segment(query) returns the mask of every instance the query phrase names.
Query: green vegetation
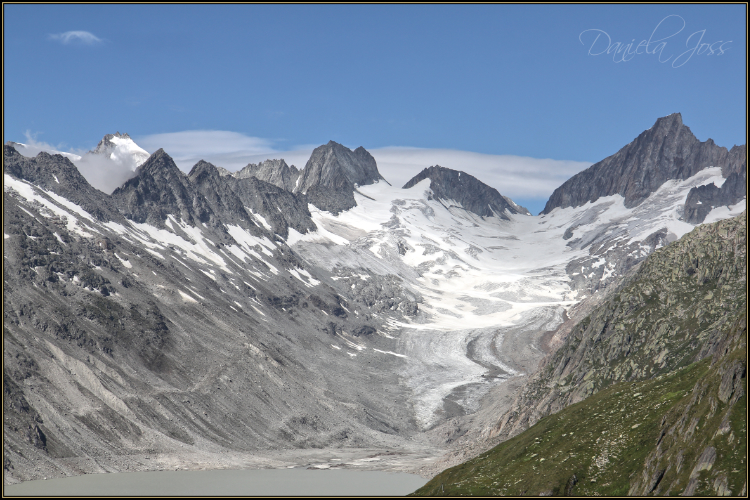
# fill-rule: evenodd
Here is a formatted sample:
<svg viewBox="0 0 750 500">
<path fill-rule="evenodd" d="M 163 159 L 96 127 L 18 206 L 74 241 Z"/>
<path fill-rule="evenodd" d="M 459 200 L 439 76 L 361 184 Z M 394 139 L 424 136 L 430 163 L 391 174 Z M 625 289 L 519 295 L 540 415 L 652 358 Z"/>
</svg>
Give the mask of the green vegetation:
<svg viewBox="0 0 750 500">
<path fill-rule="evenodd" d="M 675 495 L 679 494 L 726 495 L 746 494 L 747 455 L 746 450 L 746 214 L 698 228 L 686 236 L 649 256 L 640 269 L 593 312 L 576 326 L 561 347 L 530 380 L 516 398 L 513 409 L 499 419 L 495 434 L 511 438 L 479 457 L 439 474 L 415 495 Z"/>
<path fill-rule="evenodd" d="M 735 404 L 722 402 L 705 387 L 719 387 L 722 381 L 719 367 L 711 365 L 710 358 L 660 377 L 637 383 L 618 383 L 583 401 L 542 419 L 530 429 L 472 460 L 443 472 L 417 491 L 413 495 L 461 496 L 466 495 L 612 495 L 645 494 L 678 495 L 687 488 L 696 469 L 693 465 L 705 449 L 712 447 L 716 450 L 716 459 L 710 468 L 697 472 L 698 484 L 695 494 L 714 495 L 714 483 L 727 484 L 724 491 L 736 495 L 746 486 L 746 394 L 737 399 Z M 649 475 L 648 459 L 657 457 L 660 465 Z M 733 352 L 732 359 L 745 359 L 746 349 Z M 648 491 L 638 491 L 642 485 Z"/>
</svg>

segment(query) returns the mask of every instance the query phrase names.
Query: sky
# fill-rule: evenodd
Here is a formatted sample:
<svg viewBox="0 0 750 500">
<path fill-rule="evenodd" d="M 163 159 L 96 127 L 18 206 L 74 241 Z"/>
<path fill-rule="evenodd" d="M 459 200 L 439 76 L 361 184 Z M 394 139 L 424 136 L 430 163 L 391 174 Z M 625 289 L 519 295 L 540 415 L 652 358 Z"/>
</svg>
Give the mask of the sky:
<svg viewBox="0 0 750 500">
<path fill-rule="evenodd" d="M 374 155 L 385 178 L 400 185 L 429 165 L 438 164 L 468 172 L 538 214 L 552 191 L 573 174 L 614 153 L 662 117 L 678 111 L 698 139 L 729 147 L 746 142 L 746 5 L 383 5 L 3 5 L 3 141 L 34 142 L 62 151 L 83 152 L 94 147 L 105 133 L 127 132 L 149 153 L 161 147 L 186 171 L 201 157 L 230 170 L 267 158 L 282 158 L 302 168 L 313 148 L 333 140 L 352 148 L 363 146 Z"/>
</svg>

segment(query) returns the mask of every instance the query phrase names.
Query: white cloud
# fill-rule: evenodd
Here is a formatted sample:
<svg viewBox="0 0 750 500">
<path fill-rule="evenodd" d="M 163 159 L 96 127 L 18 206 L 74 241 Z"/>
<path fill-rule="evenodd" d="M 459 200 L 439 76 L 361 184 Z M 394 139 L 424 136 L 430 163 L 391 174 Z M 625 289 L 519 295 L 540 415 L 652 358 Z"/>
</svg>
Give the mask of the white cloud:
<svg viewBox="0 0 750 500">
<path fill-rule="evenodd" d="M 80 150 L 72 150 L 75 152 L 66 152 L 60 151 L 62 146 L 54 146 L 41 141 L 37 141 L 31 131 L 26 131 L 25 136 L 25 143 L 16 143 L 15 149 L 24 156 L 32 158 L 42 151 L 52 154 L 60 154 L 70 159 L 88 182 L 96 188 L 109 194 L 126 181 L 135 175 L 134 166 L 129 164 L 124 165 L 104 156 L 94 155 L 85 155 L 86 151 Z"/>
<path fill-rule="evenodd" d="M 70 31 L 58 34 L 50 34 L 48 38 L 66 44 L 77 42 L 90 45 L 102 42 L 103 40 L 91 33 L 86 31 Z"/>
<path fill-rule="evenodd" d="M 36 135 L 27 130 L 25 133 L 25 143 L 16 143 L 15 149 L 21 154 L 28 157 L 35 157 L 39 152 L 44 151 L 51 154 L 61 154 L 73 160 L 79 159 L 81 157 L 76 154 L 61 151 L 62 145 L 54 146 L 42 141 L 36 141 Z"/>
<path fill-rule="evenodd" d="M 190 130 L 180 132 L 156 134 L 135 138 L 136 143 L 150 153 L 162 148 L 174 159 L 176 164 L 184 171 L 189 171 L 195 163 L 202 159 L 232 171 L 238 170 L 250 163 L 256 163 L 270 157 L 279 152 L 272 146 L 272 140 L 248 136 L 237 132 L 210 130 Z"/>
<path fill-rule="evenodd" d="M 128 180 L 134 176 L 135 172 L 130 165 L 124 165 L 105 156 L 97 155 L 84 155 L 78 160 L 72 160 L 80 172 L 92 186 L 110 195 L 116 188 L 121 186 Z"/>
</svg>

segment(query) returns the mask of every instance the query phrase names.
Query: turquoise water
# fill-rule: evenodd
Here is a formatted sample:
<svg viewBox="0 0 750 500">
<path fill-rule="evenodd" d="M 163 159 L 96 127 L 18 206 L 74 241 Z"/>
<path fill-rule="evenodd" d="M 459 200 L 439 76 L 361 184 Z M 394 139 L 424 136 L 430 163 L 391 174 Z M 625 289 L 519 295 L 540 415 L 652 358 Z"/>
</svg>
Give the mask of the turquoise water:
<svg viewBox="0 0 750 500">
<path fill-rule="evenodd" d="M 413 492 L 428 481 L 416 475 L 378 471 L 366 471 L 342 469 L 322 470 L 296 469 L 261 469 L 254 470 L 159 471 L 126 473 L 97 474 L 32 481 L 4 486 L 4 496 L 216 496 L 238 495 L 247 496 L 400 496 Z"/>
</svg>

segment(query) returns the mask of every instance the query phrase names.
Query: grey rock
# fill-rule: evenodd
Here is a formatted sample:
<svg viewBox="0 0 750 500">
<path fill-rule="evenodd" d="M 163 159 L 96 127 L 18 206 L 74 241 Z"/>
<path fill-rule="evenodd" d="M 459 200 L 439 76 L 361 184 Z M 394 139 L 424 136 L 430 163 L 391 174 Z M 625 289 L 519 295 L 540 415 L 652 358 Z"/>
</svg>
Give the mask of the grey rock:
<svg viewBox="0 0 750 500">
<path fill-rule="evenodd" d="M 164 229 L 167 216 L 171 214 L 193 226 L 198 222 L 205 224 L 209 222 L 214 214 L 205 198 L 196 190 L 187 177 L 176 165 L 172 159 L 163 149 L 159 149 L 143 164 L 137 170 L 135 176 L 113 192 L 112 197 L 126 217 L 138 223 L 147 223 Z"/>
<path fill-rule="evenodd" d="M 222 221 L 248 227 L 246 222 L 256 220 L 253 214 L 260 215 L 271 227 L 272 232 L 286 238 L 290 227 L 303 234 L 316 229 L 304 199 L 286 190 L 252 176 L 239 178 L 223 175 L 217 167 L 205 161 L 201 161 L 195 165 L 188 175 L 190 181 L 206 199 L 214 213 L 219 214 Z M 258 226 L 254 221 L 253 226 Z"/>
<path fill-rule="evenodd" d="M 483 217 L 497 216 L 507 220 L 506 212 L 513 214 L 530 214 L 528 210 L 516 204 L 508 198 L 502 195 L 495 189 L 483 183 L 474 177 L 468 174 L 436 165 L 425 169 L 405 184 L 402 189 L 408 189 L 425 179 L 430 178 L 430 187 L 434 197 L 442 202 L 452 200 L 460 203 L 465 209 Z"/>
<path fill-rule="evenodd" d="M 302 172 L 294 192 L 304 194 L 309 202 L 318 208 L 336 214 L 354 207 L 356 203 L 353 194 L 357 187 L 374 183 L 384 179 L 379 173 L 375 159 L 361 146 L 353 151 L 331 140 L 329 143 L 315 149 Z"/>
<path fill-rule="evenodd" d="M 746 197 L 746 174 L 744 170 L 741 172 L 731 172 L 719 189 L 714 183 L 706 185 L 695 187 L 690 190 L 686 199 L 683 218 L 687 222 L 694 224 L 698 224 L 703 222 L 708 214 L 712 209 L 717 207 L 734 205 Z"/>
<path fill-rule="evenodd" d="M 711 469 L 717 457 L 716 449 L 711 446 L 705 448 L 699 457 L 696 464 L 691 473 L 688 485 L 681 495 L 684 496 L 693 496 L 699 484 L 698 478 L 701 471 Z"/>
<path fill-rule="evenodd" d="M 741 379 L 745 377 L 746 373 L 745 365 L 740 360 L 736 360 L 726 370 L 723 375 L 721 383 L 719 387 L 718 394 L 719 399 L 726 404 L 735 393 L 740 394 L 734 398 L 741 397 L 741 392 L 743 392 Z"/>
<path fill-rule="evenodd" d="M 555 208 L 577 207 L 605 196 L 620 194 L 625 198 L 625 206 L 629 208 L 638 205 L 665 182 L 672 179 L 683 180 L 710 166 L 720 166 L 724 175 L 744 170 L 744 149 L 733 149 L 731 154 L 726 148 L 718 146 L 710 139 L 701 143 L 684 124 L 679 112 L 659 119 L 652 127 L 642 133 L 632 142 L 615 153 L 572 177 L 553 192 L 542 213 L 549 213 Z"/>
<path fill-rule="evenodd" d="M 258 164 L 249 164 L 241 170 L 232 175 L 239 179 L 254 177 L 258 179 L 269 183 L 288 191 L 292 192 L 300 175 L 300 171 L 294 166 L 288 166 L 284 160 L 273 159 L 264 161 Z"/>
</svg>

